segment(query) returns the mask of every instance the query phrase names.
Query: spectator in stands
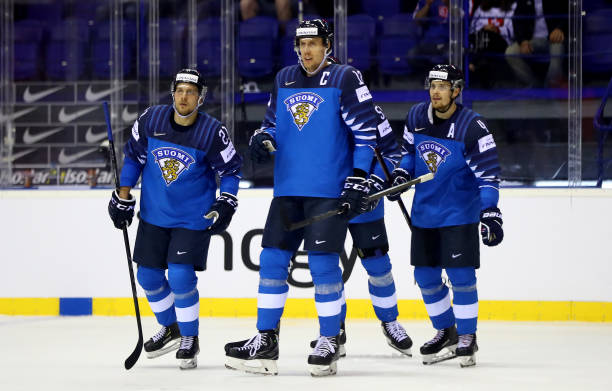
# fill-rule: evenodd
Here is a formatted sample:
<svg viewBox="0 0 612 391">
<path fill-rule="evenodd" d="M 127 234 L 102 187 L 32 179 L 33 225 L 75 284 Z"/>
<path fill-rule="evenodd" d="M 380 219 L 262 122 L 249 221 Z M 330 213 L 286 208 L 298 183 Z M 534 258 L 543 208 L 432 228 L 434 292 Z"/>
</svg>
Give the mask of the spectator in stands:
<svg viewBox="0 0 612 391">
<path fill-rule="evenodd" d="M 419 0 L 413 14 L 413 18 L 421 23 L 424 30 L 423 36 L 419 43 L 409 52 L 409 57 L 414 58 L 414 63 L 423 65 L 429 69 L 429 64 L 423 64 L 423 59 L 428 59 L 432 63 L 444 62 L 442 59 L 431 56 L 446 56 L 448 52 L 449 28 L 448 24 L 449 8 L 449 0 Z"/>
<path fill-rule="evenodd" d="M 513 23 L 515 38 L 515 42 L 506 49 L 506 59 L 518 79 L 527 86 L 535 86 L 538 80 L 532 69 L 520 55 L 548 53 L 551 57 L 545 80 L 547 86 L 561 86 L 565 84 L 562 57 L 564 53 L 567 31 L 568 2 L 557 0 L 518 0 L 514 14 Z"/>
<path fill-rule="evenodd" d="M 481 82 L 482 86 L 486 88 L 493 87 L 492 83 L 500 78 L 496 75 L 501 66 L 505 66 L 499 56 L 503 55 L 508 46 L 514 41 L 512 18 L 516 4 L 514 0 L 483 0 L 474 11 L 470 25 L 470 33 L 469 37 L 471 58 L 469 69 L 475 79 Z"/>
</svg>

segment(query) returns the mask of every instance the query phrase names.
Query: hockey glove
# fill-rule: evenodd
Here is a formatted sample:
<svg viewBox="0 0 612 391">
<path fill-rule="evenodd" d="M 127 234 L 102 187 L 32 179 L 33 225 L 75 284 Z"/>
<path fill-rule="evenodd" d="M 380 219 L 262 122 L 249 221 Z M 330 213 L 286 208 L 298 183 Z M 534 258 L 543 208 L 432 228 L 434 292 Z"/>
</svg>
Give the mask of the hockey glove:
<svg viewBox="0 0 612 391">
<path fill-rule="evenodd" d="M 116 190 L 113 191 L 111 199 L 108 205 L 108 212 L 112 221 L 114 225 L 117 229 L 121 229 L 125 226 L 129 226 L 132 222 L 136 200 L 130 193 L 128 200 L 120 198 Z"/>
<path fill-rule="evenodd" d="M 370 192 L 370 183 L 367 179 L 360 177 L 353 177 L 351 176 L 346 178 L 343 190 L 340 196 L 339 202 L 341 207 L 345 209 L 344 213 L 347 217 L 350 220 L 358 215 L 369 211 L 369 205 L 368 196 Z"/>
<path fill-rule="evenodd" d="M 408 171 L 402 168 L 395 168 L 392 173 L 392 186 L 396 186 L 407 182 L 413 179 Z M 402 192 L 396 192 L 398 193 L 393 193 L 387 196 L 390 201 L 396 201 L 400 200 Z"/>
<path fill-rule="evenodd" d="M 482 211 L 480 216 L 481 228 L 481 234 L 483 243 L 488 246 L 497 246 L 503 239 L 504 234 L 502 227 L 503 224 L 501 211 L 496 207 L 492 208 L 488 208 Z"/>
<path fill-rule="evenodd" d="M 371 193 L 376 193 L 382 191 L 388 187 L 388 182 L 374 174 L 371 174 L 369 181 Z M 374 210 L 378 205 L 381 199 L 374 200 L 376 201 L 369 202 L 368 211 Z"/>
<path fill-rule="evenodd" d="M 214 219 L 213 224 L 208 229 L 209 233 L 213 235 L 221 233 L 227 229 L 238 205 L 238 201 L 235 196 L 224 191 L 216 200 L 204 217 L 208 219 Z"/>
<path fill-rule="evenodd" d="M 249 142 L 249 149 L 252 160 L 258 163 L 265 163 L 271 160 L 271 152 L 269 145 L 276 149 L 276 141 L 268 133 L 264 131 L 259 130 L 254 133 Z"/>
</svg>

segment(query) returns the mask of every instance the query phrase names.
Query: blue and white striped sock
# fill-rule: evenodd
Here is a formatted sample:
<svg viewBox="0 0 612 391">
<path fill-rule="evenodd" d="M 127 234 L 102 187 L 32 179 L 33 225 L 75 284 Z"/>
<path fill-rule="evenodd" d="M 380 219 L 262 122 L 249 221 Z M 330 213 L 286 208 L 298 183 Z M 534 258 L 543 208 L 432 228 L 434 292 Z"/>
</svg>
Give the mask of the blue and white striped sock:
<svg viewBox="0 0 612 391">
<path fill-rule="evenodd" d="M 425 267 L 415 267 L 414 276 L 420 288 L 427 312 L 435 329 L 439 330 L 453 326 L 455 323 L 455 318 L 451 307 L 450 292 L 447 286 L 442 282 L 441 275 L 441 268 Z"/>
<path fill-rule="evenodd" d="M 372 303 L 375 313 L 379 320 L 386 322 L 390 322 L 396 320 L 398 316 L 397 300 L 396 291 L 393 278 L 389 256 L 386 254 L 382 256 L 378 256 L 362 259 L 362 263 L 369 276 L 368 283 L 368 287 Z"/>
<path fill-rule="evenodd" d="M 178 325 L 182 336 L 197 336 L 199 333 L 199 293 L 197 289 L 197 278 L 193 265 L 170 263 L 168 265 L 168 280 L 175 297 L 175 308 Z"/>
<path fill-rule="evenodd" d="M 459 335 L 475 333 L 477 329 L 478 307 L 477 280 L 476 282 L 475 268 L 471 267 L 464 268 L 453 268 L 446 269 L 447 274 L 452 284 L 453 296 L 453 310 L 457 326 L 457 331 Z"/>
<path fill-rule="evenodd" d="M 174 306 L 174 296 L 171 290 L 165 275 L 165 271 L 161 269 L 157 269 L 144 266 L 139 266 L 137 272 L 137 280 L 145 292 L 149 304 L 159 324 L 165 326 L 169 326 L 177 321 Z"/>
<path fill-rule="evenodd" d="M 264 248 L 260 255 L 260 277 L 257 302 L 257 330 L 268 330 L 275 329 L 278 325 L 282 316 L 289 289 L 287 282 L 288 270 L 292 252 L 275 248 Z"/>
</svg>

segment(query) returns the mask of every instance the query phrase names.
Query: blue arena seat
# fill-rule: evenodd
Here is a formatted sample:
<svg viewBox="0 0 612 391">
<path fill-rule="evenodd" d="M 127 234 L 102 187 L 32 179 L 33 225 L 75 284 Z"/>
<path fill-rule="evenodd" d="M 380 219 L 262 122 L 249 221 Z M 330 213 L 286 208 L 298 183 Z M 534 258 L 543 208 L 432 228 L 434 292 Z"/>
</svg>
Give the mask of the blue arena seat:
<svg viewBox="0 0 612 391">
<path fill-rule="evenodd" d="M 111 63 L 110 65 L 110 22 L 103 22 L 96 25 L 93 35 L 92 42 L 92 75 L 94 79 L 108 79 L 110 76 Z M 134 47 L 136 39 L 136 26 L 132 23 L 125 21 L 123 25 L 123 78 L 131 73 L 133 60 Z"/>
<path fill-rule="evenodd" d="M 219 18 L 208 18 L 197 23 L 197 56 L 198 70 L 206 77 L 218 77 L 221 72 L 221 23 Z"/>
<path fill-rule="evenodd" d="M 347 64 L 355 67 L 360 70 L 364 71 L 370 68 L 372 56 L 374 48 L 376 27 L 376 22 L 372 16 L 365 14 L 352 15 L 347 17 Z"/>
<path fill-rule="evenodd" d="M 34 79 L 39 76 L 39 64 L 41 53 L 43 32 L 43 28 L 38 21 L 30 20 L 21 20 L 14 23 L 14 76 L 15 80 L 25 80 Z"/>
<path fill-rule="evenodd" d="M 382 34 L 378 42 L 378 61 L 381 72 L 385 74 L 407 74 L 411 72 L 411 66 L 409 62 L 408 55 L 409 50 L 415 46 L 417 42 L 420 30 L 410 14 L 399 14 L 386 19 L 384 24 Z"/>
<path fill-rule="evenodd" d="M 186 67 L 184 44 L 186 44 L 185 33 L 186 23 L 184 19 L 159 18 L 159 71 L 160 77 L 169 78 L 173 77 L 176 72 L 182 68 Z M 141 54 L 140 69 L 141 76 L 147 77 L 149 73 L 148 47 L 145 47 Z"/>
<path fill-rule="evenodd" d="M 255 17 L 240 23 L 238 42 L 238 69 L 241 76 L 256 78 L 270 75 L 274 70 L 276 52 L 278 36 L 278 22 L 275 18 L 269 17 Z"/>
<path fill-rule="evenodd" d="M 612 38 L 612 9 L 601 9 L 588 13 L 584 21 L 583 46 L 583 69 L 587 72 L 603 73 L 605 72 L 609 73 L 612 68 L 612 49 L 610 45 Z"/>
<path fill-rule="evenodd" d="M 400 13 L 400 7 L 401 3 L 400 0 L 362 0 L 362 7 L 364 12 L 375 18 L 377 22 L 381 22 L 386 19 Z"/>
<path fill-rule="evenodd" d="M 26 15 L 28 20 L 36 20 L 45 25 L 50 27 L 60 22 L 63 17 L 63 1 L 59 0 L 55 1 L 49 1 L 37 3 L 31 1 L 27 6 L 27 11 Z"/>
<path fill-rule="evenodd" d="M 59 23 L 51 29 L 50 40 L 47 45 L 45 59 L 45 70 L 49 79 L 60 80 L 76 80 L 83 76 L 85 69 L 87 58 L 87 45 L 89 41 L 89 28 L 86 22 L 79 19 L 66 19 Z"/>
</svg>

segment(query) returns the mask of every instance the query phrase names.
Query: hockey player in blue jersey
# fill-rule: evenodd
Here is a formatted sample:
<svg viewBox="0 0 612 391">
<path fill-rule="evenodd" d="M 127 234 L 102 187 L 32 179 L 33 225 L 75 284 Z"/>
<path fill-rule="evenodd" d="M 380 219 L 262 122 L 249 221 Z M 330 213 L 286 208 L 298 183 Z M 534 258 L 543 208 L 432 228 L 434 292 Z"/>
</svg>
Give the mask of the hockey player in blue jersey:
<svg viewBox="0 0 612 391">
<path fill-rule="evenodd" d="M 278 355 L 278 329 L 288 291 L 287 279 L 290 260 L 303 240 L 315 289 L 315 303 L 319 318 L 319 339 L 308 358 L 309 370 L 314 377 L 335 374 L 339 355 L 339 339 L 343 301 L 342 273 L 339 264 L 339 255 L 343 249 L 349 220 L 368 210 L 367 196 L 370 190 L 370 183 L 367 176 L 372 160 L 376 137 L 377 114 L 369 91 L 359 71 L 351 66 L 332 64 L 327 60 L 332 48 L 332 34 L 326 21 L 317 19 L 301 22 L 296 31 L 295 46 L 300 64 L 283 68 L 276 76 L 273 90 L 262 126 L 251 138 L 249 150 L 256 161 L 270 160 L 270 150 L 275 148 L 274 195 L 269 211 L 262 240 L 258 302 L 257 334 L 250 339 L 226 344 L 226 367 L 264 374 L 276 374 Z M 286 231 L 282 221 L 298 221 L 340 207 L 344 209 L 343 213 L 295 231 Z"/>
<path fill-rule="evenodd" d="M 464 85 L 463 72 L 453 65 L 436 65 L 429 73 L 425 83 L 431 100 L 411 107 L 406 119 L 403 138 L 402 161 L 392 174 L 396 185 L 429 172 L 434 173 L 434 179 L 425 183 L 416 185 L 412 211 L 411 264 L 415 266 L 414 275 L 423 297 L 427 311 L 437 334 L 420 348 L 425 365 L 455 357 L 461 357 L 461 366 L 475 365 L 478 301 L 475 270 L 480 266 L 478 231 L 479 227 L 483 243 L 488 246 L 497 246 L 503 240 L 502 215 L 498 207 L 500 170 L 495 143 L 484 119 L 478 114 L 455 102 Z M 453 302 L 451 307 L 450 292 L 440 276 L 444 268 L 452 286 Z M 389 198 L 396 201 L 400 194 L 393 194 Z"/>
<path fill-rule="evenodd" d="M 120 190 L 113 192 L 108 208 L 113 223 L 118 229 L 132 222 L 136 200 L 129 192 L 142 174 L 142 188 L 140 200 L 140 217 L 133 257 L 138 266 L 137 278 L 144 291 L 157 320 L 162 326 L 161 330 L 143 345 L 149 359 L 178 349 L 175 357 L 180 360 L 180 369 L 197 367 L 199 316 L 199 297 L 196 272 L 204 270 L 211 235 L 225 231 L 237 207 L 237 194 L 242 161 L 235 149 L 224 125 L 198 108 L 204 103 L 207 89 L 200 73 L 193 69 L 183 69 L 177 73 L 171 85 L 172 105 L 152 106 L 145 110 L 133 125 L 131 137 L 124 147 L 125 159 L 120 178 Z M 216 177 L 220 180 L 220 195 L 216 197 L 217 186 Z"/>
</svg>

